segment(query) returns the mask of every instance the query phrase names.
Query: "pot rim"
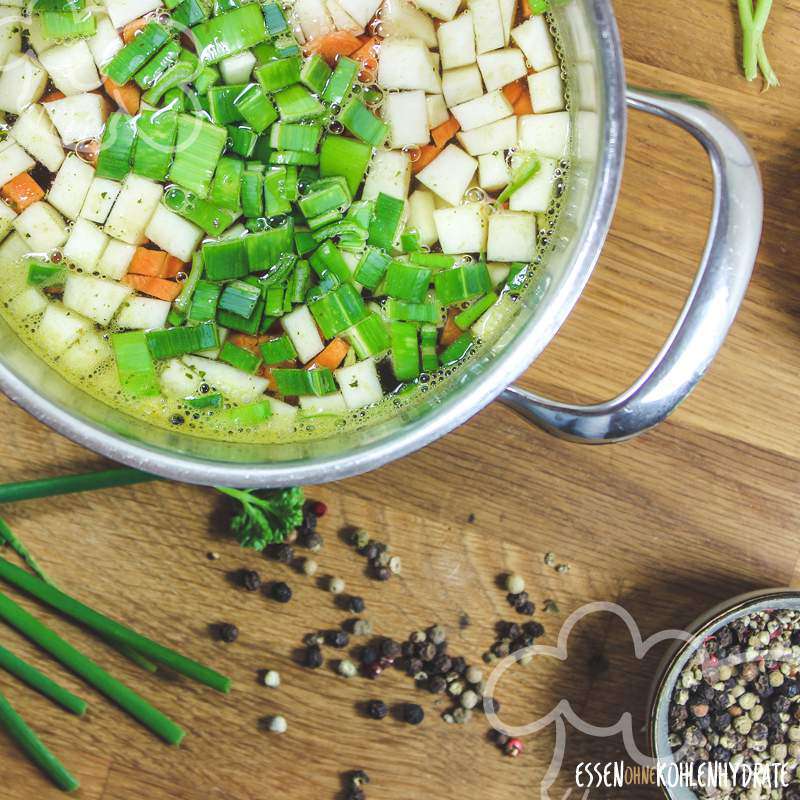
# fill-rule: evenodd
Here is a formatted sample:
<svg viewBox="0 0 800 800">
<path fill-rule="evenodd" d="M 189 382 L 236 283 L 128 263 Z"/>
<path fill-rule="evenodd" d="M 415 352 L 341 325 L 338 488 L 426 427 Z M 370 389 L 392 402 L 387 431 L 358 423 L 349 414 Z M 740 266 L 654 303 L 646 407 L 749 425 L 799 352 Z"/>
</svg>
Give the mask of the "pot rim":
<svg viewBox="0 0 800 800">
<path fill-rule="evenodd" d="M 593 270 L 611 222 L 621 180 L 626 128 L 625 83 L 621 44 L 610 0 L 590 0 L 586 10 L 593 16 L 598 54 L 598 79 L 605 89 L 605 104 L 600 142 L 605 143 L 599 160 L 594 190 L 587 208 L 587 222 L 578 239 L 569 281 L 564 281 L 535 326 L 521 331 L 513 345 L 496 355 L 481 381 L 474 381 L 467 387 L 384 440 L 361 446 L 343 454 L 325 456 L 317 459 L 241 465 L 175 454 L 142 442 L 134 442 L 58 406 L 0 363 L 0 387 L 7 396 L 46 425 L 79 444 L 116 461 L 160 476 L 188 483 L 233 485 L 241 487 L 273 487 L 334 481 L 369 471 L 417 450 L 459 426 L 493 400 L 533 362 L 557 332 L 576 303 Z"/>
</svg>

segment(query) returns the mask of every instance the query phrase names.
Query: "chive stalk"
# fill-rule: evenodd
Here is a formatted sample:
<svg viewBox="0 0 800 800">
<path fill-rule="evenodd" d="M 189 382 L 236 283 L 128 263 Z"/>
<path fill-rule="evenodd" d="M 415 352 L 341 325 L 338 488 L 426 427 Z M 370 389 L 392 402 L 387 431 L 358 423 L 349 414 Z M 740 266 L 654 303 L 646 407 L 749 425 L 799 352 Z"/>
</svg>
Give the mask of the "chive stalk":
<svg viewBox="0 0 800 800">
<path fill-rule="evenodd" d="M 131 468 L 116 468 L 102 471 L 4 484 L 0 486 L 0 504 L 55 496 L 129 485 L 162 479 L 156 476 Z"/>
</svg>

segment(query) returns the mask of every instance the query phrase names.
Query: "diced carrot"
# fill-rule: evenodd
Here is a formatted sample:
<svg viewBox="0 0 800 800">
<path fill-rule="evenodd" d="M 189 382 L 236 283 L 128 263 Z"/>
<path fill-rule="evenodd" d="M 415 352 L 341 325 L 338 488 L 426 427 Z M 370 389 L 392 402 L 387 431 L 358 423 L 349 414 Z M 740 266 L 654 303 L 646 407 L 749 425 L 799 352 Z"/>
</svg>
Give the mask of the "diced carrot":
<svg viewBox="0 0 800 800">
<path fill-rule="evenodd" d="M 420 155 L 418 159 L 412 162 L 412 170 L 415 175 L 417 173 L 430 163 L 437 157 L 443 148 L 428 144 L 421 147 L 420 150 Z"/>
<path fill-rule="evenodd" d="M 155 298 L 171 302 L 180 294 L 182 286 L 176 282 L 167 280 L 161 278 L 135 274 L 128 274 L 122 280 L 122 282 L 140 292 Z"/>
<path fill-rule="evenodd" d="M 530 94 L 527 89 L 524 88 L 519 98 L 512 104 L 513 110 L 515 115 L 525 115 L 532 114 L 533 111 Z"/>
<path fill-rule="evenodd" d="M 25 171 L 2 186 L 0 193 L 14 208 L 18 213 L 44 197 L 44 191 L 34 179 Z"/>
<path fill-rule="evenodd" d="M 138 247 L 133 257 L 128 271 L 133 274 L 154 277 L 162 278 L 166 277 L 165 272 L 165 266 L 167 254 L 164 251 Z"/>
<path fill-rule="evenodd" d="M 350 349 L 348 344 L 343 340 L 339 338 L 334 338 L 321 352 L 305 365 L 306 369 L 321 367 L 333 370 L 339 367 Z"/>
<path fill-rule="evenodd" d="M 461 309 L 452 308 L 448 310 L 447 318 L 444 327 L 440 336 L 439 345 L 443 347 L 447 347 L 459 338 L 463 332 L 455 323 L 455 318 Z"/>
<path fill-rule="evenodd" d="M 55 89 L 43 97 L 42 97 L 40 102 L 44 103 L 51 102 L 62 99 L 65 97 L 64 93 Z"/>
<path fill-rule="evenodd" d="M 515 81 L 508 84 L 503 87 L 502 91 L 509 103 L 514 104 L 523 93 L 523 87 L 519 81 Z"/>
<path fill-rule="evenodd" d="M 166 258 L 163 273 L 163 277 L 168 278 L 173 278 L 182 272 L 187 272 L 186 268 L 186 264 L 174 256 L 168 254 Z"/>
<path fill-rule="evenodd" d="M 149 21 L 145 16 L 132 21 L 125 25 L 122 31 L 122 37 L 125 44 L 130 43 L 137 34 L 146 26 Z"/>
<path fill-rule="evenodd" d="M 522 17 L 525 18 L 532 16 L 532 11 L 527 0 L 522 0 L 520 5 Z"/>
<path fill-rule="evenodd" d="M 255 353 L 258 353 L 258 345 L 267 340 L 268 337 L 264 336 L 255 336 L 239 332 L 231 332 L 229 335 L 227 340 L 231 342 L 231 343 Z"/>
<path fill-rule="evenodd" d="M 448 120 L 430 131 L 434 143 L 437 148 L 442 149 L 453 137 L 460 129 L 460 125 L 456 119 L 451 115 Z"/>
<path fill-rule="evenodd" d="M 368 73 L 372 74 L 369 76 L 373 78 L 378 66 L 376 51 L 376 47 L 381 41 L 380 37 L 370 36 L 363 36 L 359 38 L 362 43 L 360 47 L 350 55 L 353 59 L 361 62 L 363 66 L 362 71 L 359 77 L 364 80 L 368 77 Z"/>
<path fill-rule="evenodd" d="M 322 56 L 329 64 L 333 64 L 338 56 L 349 56 L 361 47 L 361 41 L 353 34 L 347 31 L 335 31 L 335 32 L 318 37 L 308 42 L 305 46 L 306 51 L 309 55 L 316 53 Z"/>
<path fill-rule="evenodd" d="M 118 84 L 106 76 L 102 81 L 106 92 L 111 99 L 124 111 L 132 116 L 137 114 L 140 106 L 141 94 L 139 87 L 132 81 L 122 85 Z"/>
</svg>

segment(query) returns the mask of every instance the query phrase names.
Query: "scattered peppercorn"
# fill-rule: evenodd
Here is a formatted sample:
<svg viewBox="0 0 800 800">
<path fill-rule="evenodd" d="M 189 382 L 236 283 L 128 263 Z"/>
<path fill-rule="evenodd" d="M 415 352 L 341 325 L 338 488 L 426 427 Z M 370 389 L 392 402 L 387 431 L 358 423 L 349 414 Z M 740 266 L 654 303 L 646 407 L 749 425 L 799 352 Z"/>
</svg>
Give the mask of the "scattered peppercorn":
<svg viewBox="0 0 800 800">
<path fill-rule="evenodd" d="M 279 673 L 275 670 L 269 670 L 264 673 L 263 677 L 263 681 L 264 685 L 270 688 L 277 688 L 280 684 L 280 677 Z"/>
<path fill-rule="evenodd" d="M 547 566 L 554 566 L 556 561 L 556 555 L 552 552 L 547 552 L 544 557 L 544 564 Z"/>
<path fill-rule="evenodd" d="M 319 552 L 322 548 L 324 543 L 321 535 L 314 532 L 306 536 L 303 543 L 304 543 L 305 547 L 314 552 Z"/>
<path fill-rule="evenodd" d="M 348 659 L 343 659 L 338 662 L 337 669 L 342 676 L 348 678 L 356 676 L 357 672 L 357 669 L 353 662 Z"/>
<path fill-rule="evenodd" d="M 408 703 L 403 706 L 402 713 L 403 719 L 407 724 L 418 725 L 424 720 L 424 711 L 420 705 L 412 703 Z"/>
<path fill-rule="evenodd" d="M 280 734 L 286 732 L 288 726 L 286 721 L 283 716 L 278 715 L 271 718 L 269 724 L 269 731 Z"/>
<path fill-rule="evenodd" d="M 211 551 L 207 553 L 207 556 L 208 560 L 214 561 L 219 559 L 220 558 L 220 554 L 216 552 L 212 551 Z"/>
<path fill-rule="evenodd" d="M 239 577 L 241 585 L 248 591 L 257 591 L 261 585 L 261 578 L 258 572 L 253 570 L 244 569 L 240 571 Z"/>
<path fill-rule="evenodd" d="M 324 516 L 327 512 L 327 505 L 321 501 L 317 501 L 312 504 L 312 510 L 316 517 L 320 518 Z"/>
<path fill-rule="evenodd" d="M 388 714 L 388 706 L 382 700 L 374 699 L 367 702 L 367 713 L 370 718 L 377 720 L 384 719 Z"/>
<path fill-rule="evenodd" d="M 558 564 L 555 569 L 557 573 L 562 574 L 566 573 L 568 572 L 570 568 L 568 564 L 562 563 L 563 564 Z"/>
<path fill-rule="evenodd" d="M 402 570 L 402 564 L 401 560 L 399 556 L 390 557 L 387 565 L 389 569 L 392 574 L 400 574 Z"/>
<path fill-rule="evenodd" d="M 353 624 L 352 631 L 354 635 L 361 636 L 368 636 L 372 634 L 373 628 L 371 621 L 367 619 L 357 619 Z"/>
<path fill-rule="evenodd" d="M 363 529 L 357 529 L 353 532 L 352 543 L 356 548 L 361 549 L 367 546 L 370 538 L 368 532 Z"/>
<path fill-rule="evenodd" d="M 310 668 L 315 669 L 323 665 L 323 657 L 321 649 L 317 644 L 307 646 L 305 653 L 305 665 Z"/>
<path fill-rule="evenodd" d="M 531 601 L 527 601 L 516 606 L 516 610 L 523 615 L 532 616 L 535 611 L 535 606 Z"/>
<path fill-rule="evenodd" d="M 281 563 L 290 564 L 294 558 L 294 551 L 290 544 L 283 543 L 276 546 L 274 553 L 275 560 Z"/>
<path fill-rule="evenodd" d="M 310 558 L 306 558 L 303 562 L 303 573 L 309 576 L 313 576 L 317 572 L 318 568 L 317 562 Z"/>
<path fill-rule="evenodd" d="M 276 582 L 272 584 L 270 591 L 271 597 L 278 602 L 283 603 L 288 603 L 292 597 L 292 591 L 288 584 L 284 582 Z"/>
<path fill-rule="evenodd" d="M 392 573 L 388 567 L 379 567 L 375 572 L 375 577 L 380 581 L 386 581 L 390 579 Z"/>
<path fill-rule="evenodd" d="M 219 626 L 218 631 L 219 638 L 224 642 L 229 643 L 233 643 L 238 639 L 239 631 L 236 625 L 229 623 L 224 623 Z"/>
<path fill-rule="evenodd" d="M 329 580 L 328 587 L 329 591 L 333 594 L 337 595 L 343 593 L 345 589 L 345 584 L 344 580 L 338 577 L 333 577 Z"/>
<path fill-rule="evenodd" d="M 427 633 L 428 639 L 435 645 L 441 644 L 446 640 L 447 636 L 445 628 L 440 625 L 432 626 Z"/>
<path fill-rule="evenodd" d="M 524 591 L 525 587 L 525 581 L 521 575 L 513 573 L 507 576 L 505 582 L 506 590 L 511 594 L 518 594 Z"/>
<path fill-rule="evenodd" d="M 350 639 L 349 635 L 344 630 L 333 630 L 327 633 L 326 639 L 327 643 L 332 647 L 340 649 L 348 646 Z"/>
<path fill-rule="evenodd" d="M 365 603 L 362 597 L 358 596 L 351 596 L 348 600 L 348 610 L 353 613 L 359 614 L 363 612 L 365 608 Z"/>
</svg>

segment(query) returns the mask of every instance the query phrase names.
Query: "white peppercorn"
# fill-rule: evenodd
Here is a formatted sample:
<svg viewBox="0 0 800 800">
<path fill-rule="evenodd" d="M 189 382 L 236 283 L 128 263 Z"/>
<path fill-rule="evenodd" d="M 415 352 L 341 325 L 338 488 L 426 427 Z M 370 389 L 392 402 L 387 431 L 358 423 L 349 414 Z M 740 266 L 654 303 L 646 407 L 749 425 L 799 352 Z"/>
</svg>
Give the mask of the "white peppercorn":
<svg viewBox="0 0 800 800">
<path fill-rule="evenodd" d="M 759 721 L 763 717 L 764 713 L 764 707 L 760 705 L 756 705 L 748 712 L 748 716 L 755 722 Z"/>
<path fill-rule="evenodd" d="M 278 715 L 271 718 L 269 724 L 269 731 L 280 734 L 286 732 L 288 726 L 286 719 L 282 716 Z"/>
<path fill-rule="evenodd" d="M 339 661 L 337 669 L 342 676 L 348 678 L 356 676 L 358 670 L 353 662 L 348 659 L 343 659 Z"/>
<path fill-rule="evenodd" d="M 792 742 L 800 742 L 800 725 L 793 725 L 788 728 L 787 735 L 788 739 Z"/>
<path fill-rule="evenodd" d="M 314 560 L 310 558 L 306 558 L 303 562 L 303 573 L 309 576 L 313 576 L 317 572 L 318 568 L 318 563 Z"/>
<path fill-rule="evenodd" d="M 472 715 L 471 709 L 461 707 L 454 709 L 452 714 L 454 722 L 458 724 L 463 724 L 469 721 Z"/>
<path fill-rule="evenodd" d="M 466 709 L 471 709 L 475 707 L 479 700 L 479 696 L 473 691 L 468 689 L 461 694 L 460 701 L 461 706 Z"/>
<path fill-rule="evenodd" d="M 465 676 L 467 681 L 472 684 L 477 684 L 482 680 L 483 676 L 483 672 L 478 666 L 472 666 L 467 669 Z"/>
<path fill-rule="evenodd" d="M 263 680 L 264 685 L 270 688 L 277 688 L 280 684 L 280 675 L 278 671 L 274 670 L 269 670 L 264 673 Z"/>
<path fill-rule="evenodd" d="M 345 589 L 345 584 L 344 580 L 338 577 L 334 577 L 330 579 L 328 587 L 330 592 L 337 595 L 343 593 Z"/>
<path fill-rule="evenodd" d="M 440 625 L 435 625 L 428 631 L 428 637 L 433 644 L 441 644 L 446 640 L 447 634 L 445 628 Z"/>
<path fill-rule="evenodd" d="M 518 594 L 525 590 L 525 582 L 523 576 L 513 573 L 507 576 L 505 586 L 508 593 L 513 594 Z"/>
<path fill-rule="evenodd" d="M 734 729 L 739 733 L 743 735 L 749 734 L 753 724 L 752 720 L 747 715 L 743 715 L 734 719 L 733 724 Z"/>
<path fill-rule="evenodd" d="M 747 692 L 738 697 L 738 703 L 741 708 L 746 711 L 753 709 L 758 699 L 756 694 L 751 692 Z"/>
<path fill-rule="evenodd" d="M 448 684 L 447 690 L 450 695 L 455 697 L 461 695 L 464 690 L 464 684 L 459 680 L 455 680 Z"/>
<path fill-rule="evenodd" d="M 401 560 L 399 556 L 393 556 L 389 559 L 388 566 L 390 570 L 393 574 L 400 574 L 402 568 L 402 564 Z"/>
</svg>

